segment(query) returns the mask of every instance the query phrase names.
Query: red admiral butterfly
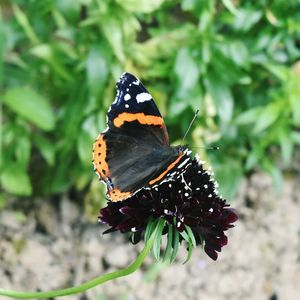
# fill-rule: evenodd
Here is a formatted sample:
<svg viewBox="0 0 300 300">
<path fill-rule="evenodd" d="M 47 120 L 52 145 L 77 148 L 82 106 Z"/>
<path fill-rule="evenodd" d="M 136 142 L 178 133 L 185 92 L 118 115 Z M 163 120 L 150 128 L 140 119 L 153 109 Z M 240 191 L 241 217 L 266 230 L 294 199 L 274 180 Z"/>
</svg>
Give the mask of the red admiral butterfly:
<svg viewBox="0 0 300 300">
<path fill-rule="evenodd" d="M 178 146 L 174 147 L 170 146 L 167 130 L 163 119 L 151 95 L 140 81 L 133 75 L 128 73 L 124 73 L 119 80 L 117 84 L 117 94 L 115 99 L 107 113 L 107 128 L 98 136 L 93 148 L 93 160 L 94 168 L 100 179 L 106 184 L 108 198 L 113 201 L 121 201 L 131 196 L 142 189 L 149 189 L 154 188 L 164 182 L 174 180 L 180 176 L 191 163 L 190 152 L 186 146 Z"/>
</svg>

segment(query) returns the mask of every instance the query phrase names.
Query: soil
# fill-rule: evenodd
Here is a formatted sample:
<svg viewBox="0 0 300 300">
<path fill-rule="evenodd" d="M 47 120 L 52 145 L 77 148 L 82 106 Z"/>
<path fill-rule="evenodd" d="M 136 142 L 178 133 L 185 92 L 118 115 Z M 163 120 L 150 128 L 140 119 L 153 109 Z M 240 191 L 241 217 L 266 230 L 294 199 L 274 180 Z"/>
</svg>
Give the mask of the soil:
<svg viewBox="0 0 300 300">
<path fill-rule="evenodd" d="M 240 218 L 235 227 L 228 232 L 229 243 L 223 250 L 216 262 L 211 260 L 200 247 L 194 250 L 191 260 L 187 264 L 183 264 L 186 253 L 184 247 L 180 250 L 177 261 L 172 265 L 153 264 L 154 260 L 151 256 L 147 257 L 143 267 L 131 275 L 102 285 L 90 290 L 83 294 L 64 297 L 63 300 L 82 300 L 86 299 L 113 300 L 125 299 L 136 300 L 160 299 L 165 300 L 221 300 L 250 299 L 289 300 L 300 299 L 300 191 L 299 182 L 295 179 L 286 179 L 281 195 L 276 194 L 271 179 L 263 174 L 256 174 L 243 182 L 236 198 L 232 202 L 232 206 L 237 208 Z M 63 196 L 57 203 L 46 199 L 36 199 L 30 202 L 31 206 L 26 210 L 26 219 L 16 208 L 17 202 L 13 203 L 14 209 L 7 208 L 0 212 L 0 287 L 19 290 L 47 290 L 76 285 L 99 275 L 128 265 L 142 248 L 142 244 L 134 246 L 121 234 L 101 235 L 106 227 L 97 223 L 97 210 L 94 223 L 88 222 L 82 213 L 83 208 L 67 196 Z"/>
</svg>

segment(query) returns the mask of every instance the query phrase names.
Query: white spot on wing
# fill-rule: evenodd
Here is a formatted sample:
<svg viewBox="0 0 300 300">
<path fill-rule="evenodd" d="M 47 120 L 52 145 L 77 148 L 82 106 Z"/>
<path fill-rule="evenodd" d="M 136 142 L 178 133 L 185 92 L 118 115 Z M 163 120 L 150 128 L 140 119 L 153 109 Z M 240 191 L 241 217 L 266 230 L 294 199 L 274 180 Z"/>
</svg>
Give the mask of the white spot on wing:
<svg viewBox="0 0 300 300">
<path fill-rule="evenodd" d="M 137 102 L 139 103 L 151 100 L 152 98 L 150 94 L 148 93 L 141 93 L 137 95 L 136 98 Z"/>
<path fill-rule="evenodd" d="M 125 104 L 125 108 L 129 108 L 129 105 L 127 104 Z"/>
<path fill-rule="evenodd" d="M 125 94 L 124 99 L 126 101 L 130 100 L 131 98 L 130 94 L 126 93 L 128 94 Z"/>
</svg>

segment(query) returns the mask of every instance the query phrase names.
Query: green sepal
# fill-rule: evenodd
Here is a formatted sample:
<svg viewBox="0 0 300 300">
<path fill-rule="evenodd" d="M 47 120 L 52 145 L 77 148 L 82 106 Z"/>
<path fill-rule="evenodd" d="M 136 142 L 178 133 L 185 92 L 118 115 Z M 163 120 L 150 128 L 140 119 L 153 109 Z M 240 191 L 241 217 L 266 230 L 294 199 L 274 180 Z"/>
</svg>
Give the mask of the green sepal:
<svg viewBox="0 0 300 300">
<path fill-rule="evenodd" d="M 194 247 L 196 247 L 196 241 L 193 233 L 190 227 L 186 226 L 186 227 L 185 231 L 181 232 L 180 233 L 180 234 L 184 239 L 187 243 L 188 250 L 188 254 L 186 260 L 182 263 L 184 264 L 188 262 L 191 257 L 192 253 Z"/>
<path fill-rule="evenodd" d="M 188 242 L 187 240 L 187 245 L 188 253 L 187 257 L 183 263 L 184 264 L 185 264 L 190 260 L 192 253 L 193 249 L 193 245 L 190 239 Z"/>
<path fill-rule="evenodd" d="M 193 232 L 189 226 L 185 225 L 186 229 L 186 233 L 187 233 L 192 243 L 193 247 L 196 247 L 196 240 Z"/>
<path fill-rule="evenodd" d="M 173 263 L 175 260 L 177 256 L 179 244 L 179 233 L 175 228 L 173 231 L 174 238 L 173 236 L 173 245 L 172 243 L 173 250 L 170 261 L 170 263 Z"/>
<path fill-rule="evenodd" d="M 171 259 L 171 255 L 173 239 L 173 226 L 170 224 L 168 224 L 168 228 L 167 243 L 166 248 L 164 253 L 163 262 L 170 261 Z"/>
<path fill-rule="evenodd" d="M 158 223 L 156 229 L 157 227 L 157 235 L 156 235 L 152 251 L 154 256 L 156 260 L 158 260 L 160 259 L 161 245 L 161 238 L 163 229 L 165 225 L 165 220 L 163 219 L 159 219 Z"/>
<path fill-rule="evenodd" d="M 155 230 L 157 221 L 156 221 L 152 219 L 154 218 L 150 217 L 147 223 L 147 224 L 144 236 L 144 238 L 146 244 L 149 239 L 153 231 Z"/>
</svg>

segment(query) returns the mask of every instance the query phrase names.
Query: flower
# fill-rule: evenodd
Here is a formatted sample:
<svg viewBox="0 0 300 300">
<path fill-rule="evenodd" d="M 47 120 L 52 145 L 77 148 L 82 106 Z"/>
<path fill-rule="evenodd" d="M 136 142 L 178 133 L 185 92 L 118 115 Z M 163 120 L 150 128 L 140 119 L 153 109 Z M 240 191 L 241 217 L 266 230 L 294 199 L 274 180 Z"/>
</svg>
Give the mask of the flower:
<svg viewBox="0 0 300 300">
<path fill-rule="evenodd" d="M 192 158 L 190 164 L 183 173 L 178 176 L 174 181 L 169 181 L 163 182 L 154 188 L 148 189 L 142 189 L 128 199 L 118 202 L 108 202 L 107 206 L 100 210 L 99 221 L 111 227 L 103 233 L 118 231 L 123 233 L 130 232 L 134 232 L 134 242 L 138 242 L 143 236 L 149 219 L 155 220 L 161 218 L 166 221 L 165 227 L 170 223 L 180 234 L 188 227 L 192 230 L 196 243 L 200 244 L 204 243 L 204 249 L 208 256 L 216 260 L 222 247 L 227 244 L 227 237 L 224 232 L 235 225 L 232 224 L 238 219 L 237 214 L 234 209 L 230 208 L 224 199 L 218 195 L 217 184 L 211 176 L 210 172 L 203 169 L 203 162 L 196 158 Z M 167 228 L 165 228 L 163 234 L 167 233 Z M 182 234 L 179 241 L 183 240 Z"/>
</svg>

